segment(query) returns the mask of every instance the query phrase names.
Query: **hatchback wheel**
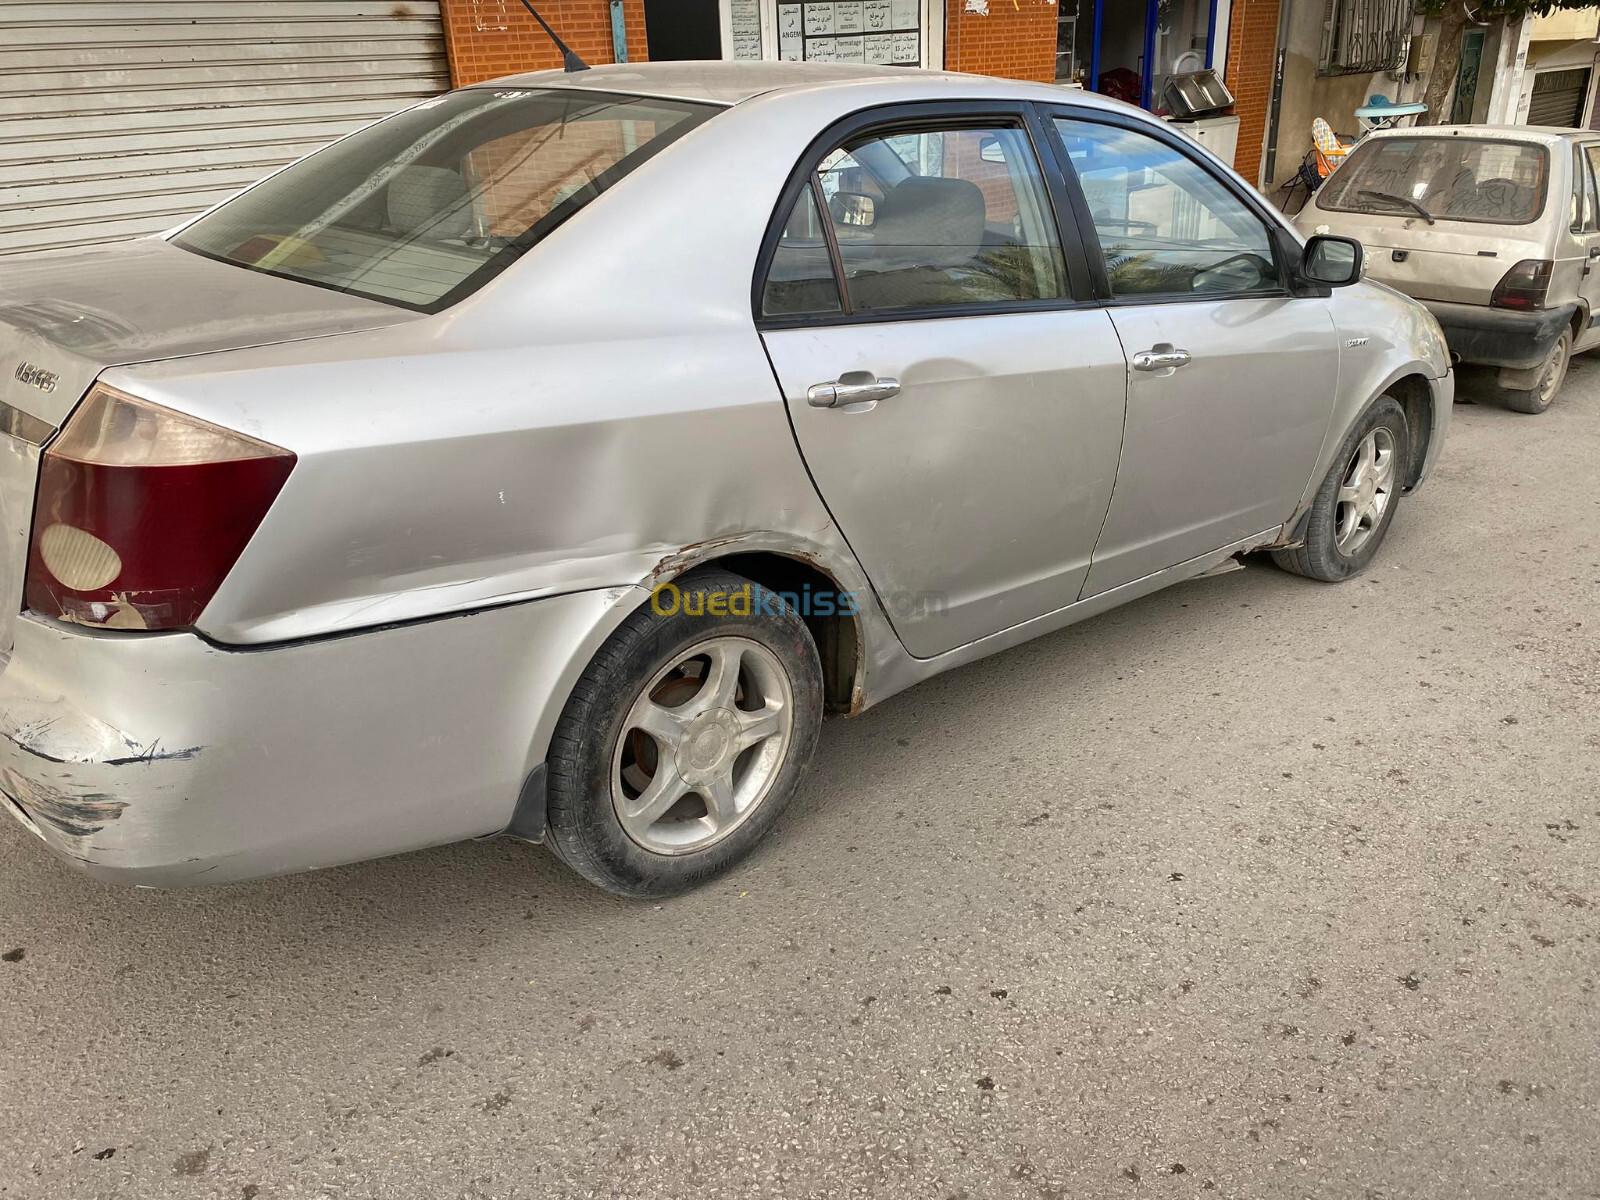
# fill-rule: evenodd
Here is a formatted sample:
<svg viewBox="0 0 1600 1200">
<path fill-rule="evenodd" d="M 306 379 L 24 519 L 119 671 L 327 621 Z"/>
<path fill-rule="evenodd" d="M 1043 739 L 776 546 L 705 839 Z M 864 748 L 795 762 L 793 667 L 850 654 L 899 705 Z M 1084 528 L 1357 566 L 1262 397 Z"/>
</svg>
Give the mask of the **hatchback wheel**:
<svg viewBox="0 0 1600 1200">
<path fill-rule="evenodd" d="M 577 684 L 554 734 L 548 761 L 549 844 L 570 867 L 609 892 L 632 896 L 659 896 L 683 890 L 716 874 L 745 855 L 779 816 L 793 794 L 815 747 L 821 717 L 823 689 L 818 652 L 801 617 L 775 594 L 728 572 L 707 572 L 687 577 L 632 614 L 604 645 Z"/>
<path fill-rule="evenodd" d="M 1572 344 L 1570 331 L 1564 330 L 1541 364 L 1534 386 L 1529 389 L 1496 388 L 1497 397 L 1504 406 L 1513 411 L 1529 414 L 1544 413 L 1550 406 L 1563 384 L 1568 370 Z"/>
<path fill-rule="evenodd" d="M 1273 561 L 1286 570 L 1322 581 L 1334 582 L 1352 577 L 1365 569 L 1384 539 L 1399 502 L 1409 458 L 1409 429 L 1403 409 L 1391 396 L 1380 397 L 1349 435 L 1313 500 L 1303 546 L 1273 552 Z"/>
</svg>

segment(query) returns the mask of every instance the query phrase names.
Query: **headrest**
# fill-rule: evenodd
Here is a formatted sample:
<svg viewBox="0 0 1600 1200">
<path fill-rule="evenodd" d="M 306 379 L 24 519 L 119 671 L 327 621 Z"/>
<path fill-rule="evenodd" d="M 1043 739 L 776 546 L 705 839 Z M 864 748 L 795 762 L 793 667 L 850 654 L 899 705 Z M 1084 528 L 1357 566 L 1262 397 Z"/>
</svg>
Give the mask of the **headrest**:
<svg viewBox="0 0 1600 1200">
<path fill-rule="evenodd" d="M 439 167 L 412 165 L 396 174 L 387 187 L 388 216 L 391 227 L 400 233 L 441 240 L 464 236 L 470 232 L 472 217 L 470 198 L 465 181 L 457 171 Z"/>
<path fill-rule="evenodd" d="M 983 245 L 986 228 L 986 203 L 980 187 L 968 180 L 937 177 L 909 177 L 890 190 L 878 206 L 872 241 L 881 258 L 913 259 L 922 265 L 945 266 L 963 264 L 977 255 Z"/>
</svg>

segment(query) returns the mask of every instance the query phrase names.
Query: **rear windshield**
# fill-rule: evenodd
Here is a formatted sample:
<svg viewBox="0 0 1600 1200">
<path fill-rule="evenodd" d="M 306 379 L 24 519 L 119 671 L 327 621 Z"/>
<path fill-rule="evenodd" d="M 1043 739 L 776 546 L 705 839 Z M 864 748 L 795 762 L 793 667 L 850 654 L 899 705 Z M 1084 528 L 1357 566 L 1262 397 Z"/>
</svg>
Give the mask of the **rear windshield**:
<svg viewBox="0 0 1600 1200">
<path fill-rule="evenodd" d="M 1358 146 L 1317 195 L 1317 207 L 1335 211 L 1421 216 L 1424 212 L 1434 219 L 1491 224 L 1526 224 L 1536 219 L 1543 209 L 1548 175 L 1548 153 L 1543 146 L 1531 143 L 1446 136 L 1375 138 Z"/>
<path fill-rule="evenodd" d="M 464 297 L 650 156 L 719 110 L 715 107 L 676 101 L 554 89 L 466 89 L 429 100 L 370 126 L 279 173 L 187 227 L 172 240 L 182 248 L 246 268 L 424 311 L 437 311 Z"/>
</svg>

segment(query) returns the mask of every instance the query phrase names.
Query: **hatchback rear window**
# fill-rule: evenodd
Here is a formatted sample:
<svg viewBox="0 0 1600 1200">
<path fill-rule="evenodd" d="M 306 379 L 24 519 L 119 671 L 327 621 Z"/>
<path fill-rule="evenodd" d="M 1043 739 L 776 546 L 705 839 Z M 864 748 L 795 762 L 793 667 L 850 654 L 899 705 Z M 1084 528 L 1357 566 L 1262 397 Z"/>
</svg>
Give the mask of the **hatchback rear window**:
<svg viewBox="0 0 1600 1200">
<path fill-rule="evenodd" d="M 720 110 L 716 106 L 573 90 L 484 88 L 458 91 L 424 102 L 368 127 L 268 179 L 185 228 L 172 240 L 182 248 L 242 267 L 424 311 L 438 311 L 467 295 L 653 154 Z"/>
<path fill-rule="evenodd" d="M 1542 144 L 1449 136 L 1375 138 L 1358 146 L 1317 196 L 1317 207 L 1333 211 L 1422 216 L 1443 220 L 1495 224 L 1526 224 L 1536 219 L 1543 210 L 1548 176 L 1548 154 Z"/>
</svg>

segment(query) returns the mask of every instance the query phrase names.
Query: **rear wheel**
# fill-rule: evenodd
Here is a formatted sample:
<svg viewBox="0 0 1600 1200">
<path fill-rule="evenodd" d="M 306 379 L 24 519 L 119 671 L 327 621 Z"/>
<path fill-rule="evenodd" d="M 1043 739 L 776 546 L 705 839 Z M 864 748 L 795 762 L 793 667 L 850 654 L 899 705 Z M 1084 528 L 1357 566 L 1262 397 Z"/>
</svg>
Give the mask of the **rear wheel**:
<svg viewBox="0 0 1600 1200">
<path fill-rule="evenodd" d="M 824 703 L 818 652 L 801 618 L 775 594 L 728 572 L 708 572 L 681 580 L 669 594 L 670 605 L 647 604 L 631 615 L 603 647 L 580 679 L 555 731 L 549 756 L 549 845 L 579 874 L 612 893 L 639 897 L 671 894 L 710 878 L 746 855 L 790 801 L 814 749 Z"/>
<path fill-rule="evenodd" d="M 1563 331 L 1541 364 L 1533 386 L 1529 389 L 1495 388 L 1495 398 L 1505 407 L 1513 411 L 1529 414 L 1543 413 L 1548 409 L 1564 383 L 1570 361 L 1572 338 L 1569 329 Z"/>
<path fill-rule="evenodd" d="M 1405 464 L 1409 462 L 1409 425 L 1397 400 L 1383 395 L 1350 433 L 1314 498 L 1302 547 L 1272 552 L 1273 561 L 1282 568 L 1313 579 L 1336 583 L 1365 570 L 1382 542 L 1393 519 L 1404 484 Z"/>
</svg>

